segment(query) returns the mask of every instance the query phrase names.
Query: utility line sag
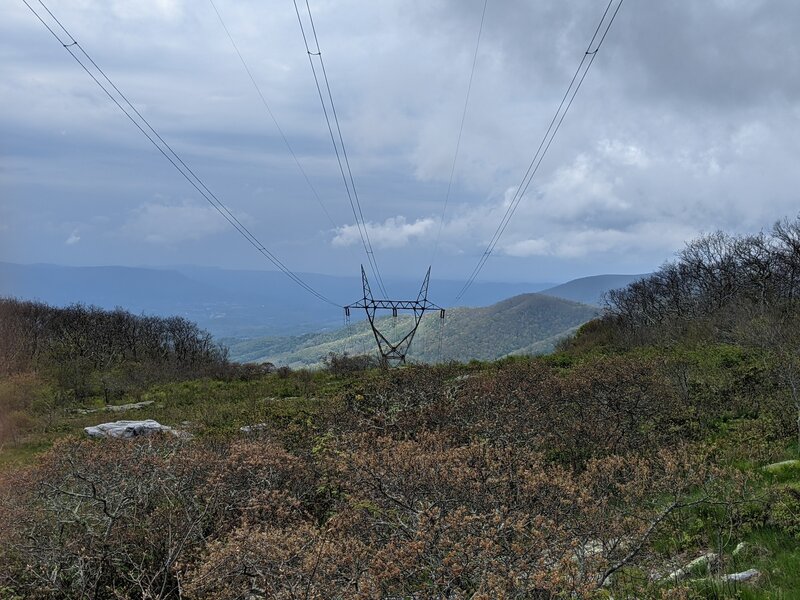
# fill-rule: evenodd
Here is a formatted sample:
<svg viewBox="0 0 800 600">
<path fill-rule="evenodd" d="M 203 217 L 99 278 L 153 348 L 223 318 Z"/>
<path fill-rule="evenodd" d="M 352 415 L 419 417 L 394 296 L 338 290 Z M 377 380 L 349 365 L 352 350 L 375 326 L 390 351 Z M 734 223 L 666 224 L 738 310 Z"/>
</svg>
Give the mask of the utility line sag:
<svg viewBox="0 0 800 600">
<path fill-rule="evenodd" d="M 437 255 L 451 191 L 465 123 L 473 81 L 485 18 L 488 0 L 484 0 L 483 8 L 480 21 L 475 49 L 462 113 L 455 151 L 451 167 L 448 184 L 445 197 L 433 253 L 431 263 L 433 263 Z"/>
<path fill-rule="evenodd" d="M 292 0 L 295 10 L 314 79 L 339 168 L 360 237 L 372 272 L 384 297 L 388 297 L 380 272 L 369 235 L 366 223 L 347 154 L 335 105 L 312 14 L 308 0 L 304 0 L 314 42 L 314 51 L 309 44 L 309 38 L 298 7 L 297 0 Z M 324 81 L 331 113 L 329 114 L 322 89 L 314 62 L 315 56 L 319 62 Z M 331 114 L 336 126 L 336 135 L 331 123 Z"/>
<path fill-rule="evenodd" d="M 320 207 L 334 228 L 337 229 L 338 225 L 333 219 L 322 200 L 319 194 L 299 160 L 286 135 L 283 129 L 280 125 L 267 100 L 234 39 L 217 6 L 214 0 L 209 0 L 214 11 L 232 46 L 258 95 L 265 109 L 280 135 L 286 147 Z"/>
<path fill-rule="evenodd" d="M 624 1 L 618 0 L 615 10 L 610 12 L 615 0 L 610 0 L 600 20 L 563 97 L 534 155 L 522 180 L 510 202 L 501 221 L 491 239 L 468 278 L 454 300 L 459 301 L 471 286 L 488 260 L 515 213 L 531 182 L 549 149 L 589 71 Z M 603 33 L 596 45 L 594 45 L 602 29 Z"/>
<path fill-rule="evenodd" d="M 69 39 L 66 43 L 27 0 L 21 0 L 50 33 L 69 53 L 72 57 L 134 125 L 209 204 L 261 254 L 299 286 L 322 301 L 337 307 L 341 306 L 317 291 L 291 270 L 262 244 L 249 230 L 205 184 L 200 178 L 183 160 L 133 105 L 52 12 L 42 0 L 37 1 Z M 73 49 L 77 48 L 99 75 L 95 74 L 87 64 Z M 112 89 L 107 88 L 101 79 L 105 80 Z"/>
</svg>

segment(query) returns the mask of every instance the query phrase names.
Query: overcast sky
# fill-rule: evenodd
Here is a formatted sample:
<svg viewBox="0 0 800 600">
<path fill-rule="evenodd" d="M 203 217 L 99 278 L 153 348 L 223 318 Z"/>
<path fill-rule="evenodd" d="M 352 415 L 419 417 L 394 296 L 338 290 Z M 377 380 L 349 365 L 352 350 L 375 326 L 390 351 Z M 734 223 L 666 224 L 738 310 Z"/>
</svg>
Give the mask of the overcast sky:
<svg viewBox="0 0 800 600">
<path fill-rule="evenodd" d="M 589 274 L 646 272 L 656 267 L 700 231 L 755 231 L 798 212 L 800 181 L 800 4 L 794 0 L 626 0 L 559 134 L 480 279 L 500 281 L 560 281 Z M 208 185 L 276 256 L 297 271 L 353 275 L 365 258 L 337 166 L 291 0 L 216 0 L 219 10 L 332 220 L 328 219 L 290 155 L 236 55 L 208 0 L 50 0 L 47 5 L 151 123 Z M 191 264 L 240 268 L 270 268 L 136 130 L 19 0 L 2 0 L 0 31 L 0 259 L 26 263 L 149 265 Z M 416 277 L 430 264 L 452 164 L 484 0 L 310 0 L 358 191 L 378 261 L 385 278 Z M 455 176 L 433 271 L 434 278 L 465 279 L 483 251 L 521 179 L 605 7 L 605 0 L 489 0 Z"/>
</svg>

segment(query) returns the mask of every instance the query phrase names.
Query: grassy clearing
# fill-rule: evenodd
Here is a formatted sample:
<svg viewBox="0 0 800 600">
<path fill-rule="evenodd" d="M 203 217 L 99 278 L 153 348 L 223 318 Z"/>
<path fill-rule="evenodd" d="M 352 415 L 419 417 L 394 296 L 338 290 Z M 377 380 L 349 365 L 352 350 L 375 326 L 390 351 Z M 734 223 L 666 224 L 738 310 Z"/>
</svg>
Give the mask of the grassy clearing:
<svg viewBox="0 0 800 600">
<path fill-rule="evenodd" d="M 722 515 L 713 515 L 713 510 L 697 510 L 683 517 L 684 527 L 675 538 L 661 541 L 663 551 L 682 549 L 683 555 L 690 558 L 708 550 L 720 552 L 718 568 L 714 577 L 704 570 L 697 571 L 687 585 L 692 598 L 716 599 L 733 598 L 751 600 L 783 599 L 788 600 L 800 599 L 800 499 L 800 464 L 794 463 L 772 469 L 750 463 L 745 466 L 740 463 L 735 466 L 754 476 L 755 487 L 750 494 L 759 500 L 742 507 L 742 512 L 748 516 L 738 527 L 730 528 L 720 540 L 721 548 L 702 549 L 693 543 L 701 529 L 709 529 Z M 745 572 L 755 568 L 760 574 L 757 579 L 744 583 L 720 582 L 719 575 Z M 775 462 L 792 461 L 797 457 L 796 444 L 790 444 Z"/>
<path fill-rule="evenodd" d="M 300 371 L 287 374 L 270 374 L 248 381 L 225 381 L 202 379 L 154 386 L 146 392 L 122 398 L 116 405 L 147 401 L 153 403 L 145 407 L 118 412 L 107 411 L 101 397 L 90 398 L 81 403 L 55 408 L 48 405 L 30 419 L 31 426 L 0 448 L 0 470 L 31 463 L 36 455 L 48 449 L 56 439 L 72 436 L 81 436 L 85 427 L 111 421 L 153 419 L 162 424 L 189 431 L 197 436 L 225 436 L 237 434 L 241 426 L 264 423 L 285 426 L 295 421 L 308 421 L 324 407 L 334 407 L 336 396 L 350 380 L 323 372 Z M 95 410 L 85 415 L 80 411 Z"/>
</svg>

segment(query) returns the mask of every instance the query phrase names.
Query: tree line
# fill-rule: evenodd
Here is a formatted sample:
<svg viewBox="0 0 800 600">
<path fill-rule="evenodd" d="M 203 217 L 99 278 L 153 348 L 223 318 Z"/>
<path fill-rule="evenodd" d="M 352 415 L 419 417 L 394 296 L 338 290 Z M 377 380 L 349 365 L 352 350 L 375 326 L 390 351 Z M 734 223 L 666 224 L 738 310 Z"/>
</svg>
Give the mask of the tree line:
<svg viewBox="0 0 800 600">
<path fill-rule="evenodd" d="M 800 295 L 800 216 L 793 220 L 785 219 L 776 223 L 770 230 L 748 235 L 733 235 L 722 232 L 708 234 L 688 243 L 675 260 L 665 264 L 654 273 L 622 289 L 612 291 L 605 297 L 610 318 L 627 330 L 647 334 L 659 329 L 659 336 L 669 329 L 684 330 L 687 323 L 696 328 L 700 323 L 711 324 L 718 334 L 729 334 L 732 328 L 751 318 L 770 314 L 793 312 Z"/>
<path fill-rule="evenodd" d="M 798 445 L 800 441 L 800 300 L 800 216 L 776 222 L 771 229 L 754 234 L 732 235 L 720 231 L 702 236 L 688 243 L 674 261 L 666 263 L 654 273 L 623 288 L 609 292 L 606 297 L 606 316 L 584 327 L 581 335 L 564 343 L 564 347 L 589 347 L 601 340 L 607 345 L 625 348 L 650 345 L 678 347 L 687 344 L 723 343 L 736 345 L 758 353 L 766 369 L 793 411 Z"/>
<path fill-rule="evenodd" d="M 62 308 L 37 302 L 6 298 L 0 300 L 0 377 L 29 372 L 45 373 L 60 389 L 67 390 L 78 399 L 101 393 L 108 402 L 112 397 L 156 381 L 195 377 L 217 372 L 228 365 L 226 349 L 215 343 L 210 333 L 199 328 L 195 323 L 178 316 L 164 317 L 135 315 L 120 308 L 110 311 L 94 306 L 75 304 Z"/>
</svg>

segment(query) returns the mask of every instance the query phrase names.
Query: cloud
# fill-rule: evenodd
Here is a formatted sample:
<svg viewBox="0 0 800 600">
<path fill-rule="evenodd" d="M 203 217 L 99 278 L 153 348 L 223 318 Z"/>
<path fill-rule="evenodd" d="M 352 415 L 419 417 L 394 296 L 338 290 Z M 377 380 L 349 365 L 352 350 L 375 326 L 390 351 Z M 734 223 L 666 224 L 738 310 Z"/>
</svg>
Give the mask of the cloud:
<svg viewBox="0 0 800 600">
<path fill-rule="evenodd" d="M 409 224 L 403 216 L 389 217 L 381 224 L 367 223 L 366 228 L 369 238 L 375 248 L 397 248 L 407 246 L 414 239 L 422 239 L 432 232 L 435 222 L 433 218 L 421 218 Z M 333 246 L 349 246 L 361 243 L 358 225 L 346 225 L 336 230 L 336 234 L 332 241 Z"/>
<path fill-rule="evenodd" d="M 652 268 L 701 230 L 753 231 L 797 210 L 800 98 L 800 39 L 795 32 L 800 6 L 795 0 L 676 0 L 672 2 L 625 3 L 554 142 L 494 253 L 502 258 L 487 265 L 485 275 L 498 279 L 555 273 L 560 277 L 613 270 Z M 164 252 L 164 245 L 215 236 L 229 225 L 188 188 L 21 4 L 11 3 L 0 25 L 0 141 L 0 186 L 13 201 L 5 202 L 16 245 L 33 260 L 57 261 L 71 227 L 80 226 L 82 248 L 103 243 L 97 231 L 120 232 L 149 244 L 152 261 L 258 266 L 261 256 L 233 245 L 226 256 L 213 244 L 175 246 Z M 265 244 L 295 268 L 331 273 L 351 270 L 345 246 L 360 251 L 358 227 L 329 225 L 240 64 L 210 5 L 174 0 L 78 0 L 58 7 L 57 15 L 155 127 L 224 201 L 258 219 Z M 375 248 L 404 248 L 379 257 L 388 275 L 414 274 L 430 252 L 451 171 L 483 2 L 475 0 L 357 2 L 321 0 L 312 4 L 348 154 Z M 541 139 L 604 8 L 586 0 L 508 0 L 488 7 L 441 242 L 437 272 L 466 277 L 494 232 Z M 292 6 L 244 0 L 217 5 L 304 169 L 337 224 L 353 223 Z M 61 228 L 47 233 L 24 214 L 32 208 Z M 139 264 L 145 251 L 120 248 L 117 262 Z M 194 198 L 186 204 L 154 197 L 159 190 L 168 198 Z M 91 216 L 108 216 L 107 224 L 92 225 Z"/>
<path fill-rule="evenodd" d="M 503 249 L 507 255 L 518 257 L 541 256 L 550 254 L 551 245 L 547 240 L 541 239 L 528 239 L 515 242 L 503 247 Z"/>
<path fill-rule="evenodd" d="M 547 256 L 562 259 L 580 259 L 591 256 L 600 256 L 609 254 L 634 252 L 643 246 L 658 248 L 666 254 L 673 250 L 695 232 L 685 230 L 666 229 L 660 223 L 637 223 L 634 227 L 612 229 L 590 228 L 580 231 L 553 230 L 549 240 L 541 239 L 523 240 L 501 246 L 501 252 L 507 255 L 516 257 Z"/>
<path fill-rule="evenodd" d="M 181 204 L 171 204 L 147 203 L 143 204 L 133 211 L 128 220 L 123 226 L 123 232 L 130 238 L 137 239 L 151 244 L 166 245 L 201 239 L 224 231 L 229 225 L 214 208 L 186 201 Z M 242 216 L 236 215 L 243 221 Z"/>
<path fill-rule="evenodd" d="M 597 271 L 608 270 L 603 264 L 626 256 L 638 259 L 647 255 L 654 265 L 661 262 L 702 229 L 713 229 L 713 217 L 695 199 L 708 194 L 714 180 L 709 173 L 708 151 L 703 144 L 684 153 L 682 163 L 661 153 L 647 152 L 635 140 L 625 142 L 603 139 L 589 151 L 580 152 L 572 161 L 560 167 L 531 187 L 518 206 L 493 254 L 518 259 L 540 258 L 552 261 L 590 260 L 598 264 Z M 482 250 L 492 237 L 516 190 L 510 187 L 501 197 L 457 214 L 444 225 L 443 234 L 445 248 L 471 243 Z M 686 181 L 692 176 L 703 181 L 686 197 L 678 201 L 670 196 L 674 191 L 664 184 L 673 176 Z M 747 202 L 729 206 L 730 211 L 752 210 Z M 643 197 L 640 189 L 648 189 L 652 192 Z M 706 208 L 713 203 L 707 198 Z"/>
<path fill-rule="evenodd" d="M 76 229 L 77 230 L 73 230 L 69 237 L 65 240 L 65 244 L 68 245 L 73 245 L 78 243 L 81 239 L 80 235 L 78 234 L 78 230 Z"/>
<path fill-rule="evenodd" d="M 139 20 L 162 19 L 171 20 L 176 19 L 182 14 L 182 3 L 176 0 L 115 0 L 110 3 L 113 13 L 120 18 L 125 19 L 135 19 Z"/>
<path fill-rule="evenodd" d="M 613 161 L 615 161 L 622 165 L 631 166 L 635 166 L 641 168 L 646 168 L 649 164 L 649 159 L 643 149 L 631 143 L 626 143 L 620 140 L 613 140 L 605 139 L 600 141 L 598 145 L 600 152 Z"/>
</svg>

